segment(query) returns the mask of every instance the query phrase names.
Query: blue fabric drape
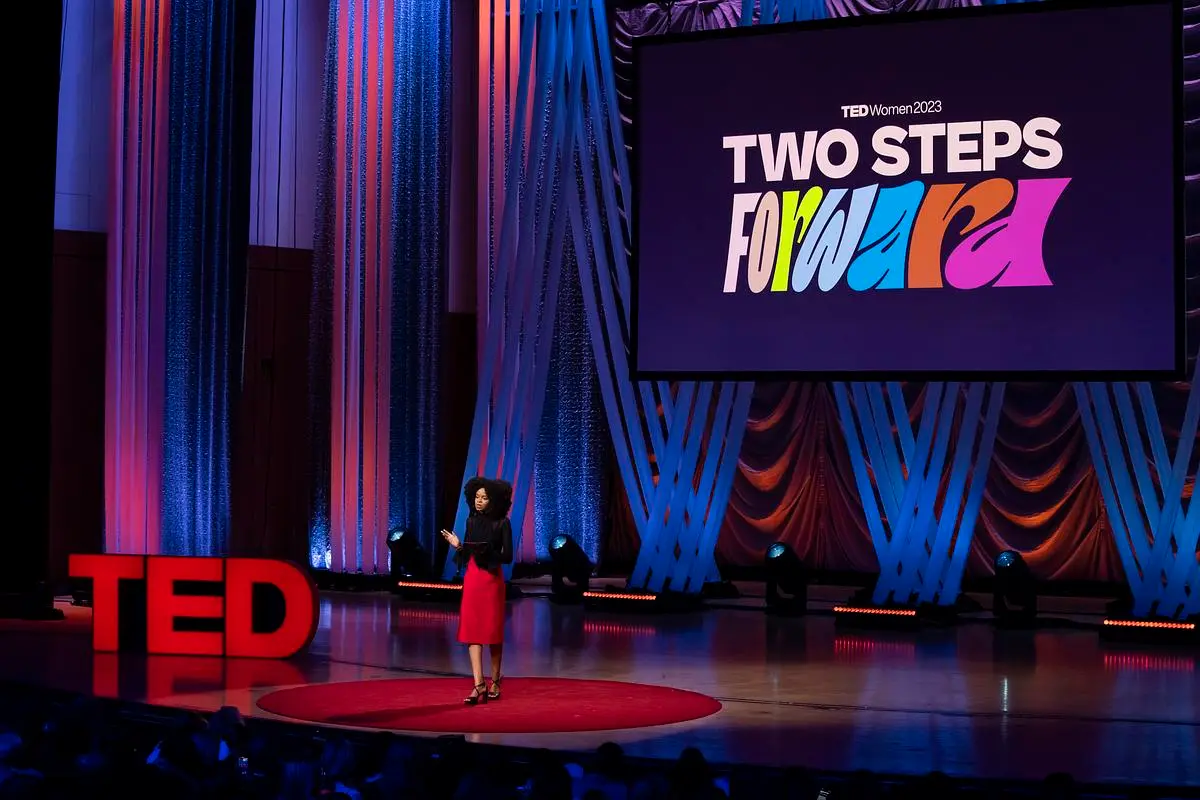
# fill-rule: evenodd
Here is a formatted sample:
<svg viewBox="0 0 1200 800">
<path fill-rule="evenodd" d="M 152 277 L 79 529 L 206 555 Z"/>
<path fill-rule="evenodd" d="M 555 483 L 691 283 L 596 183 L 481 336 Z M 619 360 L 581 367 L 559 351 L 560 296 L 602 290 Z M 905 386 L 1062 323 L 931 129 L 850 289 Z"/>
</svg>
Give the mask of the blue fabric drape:
<svg viewBox="0 0 1200 800">
<path fill-rule="evenodd" d="M 444 525 L 440 504 L 440 404 L 441 334 L 446 303 L 444 274 L 447 263 L 446 227 L 449 191 L 450 15 L 449 0 L 423 0 L 397 4 L 395 35 L 392 207 L 393 269 L 391 379 L 389 525 L 415 531 L 428 552 L 433 552 L 438 532 Z M 448 369 L 461 369 L 463 365 L 444 365 Z"/>
<path fill-rule="evenodd" d="M 331 544 L 331 387 L 332 338 L 333 234 L 337 211 L 333 163 L 336 145 L 335 124 L 337 104 L 336 78 L 337 52 L 336 28 L 338 11 L 336 3 L 330 3 L 323 71 L 322 123 L 318 141 L 319 167 L 316 189 L 316 207 L 314 219 L 313 288 L 311 300 L 309 351 L 309 410 L 311 423 L 312 463 L 312 520 L 310 526 L 310 565 L 315 568 L 327 568 Z"/>
<path fill-rule="evenodd" d="M 611 456 L 611 446 L 586 317 L 574 247 L 567 245 L 560 256 L 562 273 L 543 420 L 535 453 L 534 492 L 536 557 L 540 561 L 549 560 L 549 542 L 561 532 L 572 536 L 595 563 L 601 556 L 601 543 L 604 469 Z"/>
<path fill-rule="evenodd" d="M 162 552 L 183 555 L 223 555 L 228 547 L 230 508 L 231 408 L 240 376 L 250 173 L 254 0 L 174 0 L 170 32 L 168 241 L 162 519 Z"/>
</svg>

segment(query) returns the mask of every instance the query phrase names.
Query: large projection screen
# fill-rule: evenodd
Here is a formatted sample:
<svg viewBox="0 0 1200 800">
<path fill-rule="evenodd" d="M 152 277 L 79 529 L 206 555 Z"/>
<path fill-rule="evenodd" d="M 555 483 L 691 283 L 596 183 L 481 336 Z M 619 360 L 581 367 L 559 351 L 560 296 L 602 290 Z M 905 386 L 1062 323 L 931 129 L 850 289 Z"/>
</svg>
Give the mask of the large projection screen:
<svg viewBox="0 0 1200 800">
<path fill-rule="evenodd" d="M 661 379 L 754 378 L 1110 380 L 1179 378 L 1184 370 L 1181 12 L 1176 2 L 1155 0 L 1104 4 L 1044 3 L 740 28 L 680 36 L 646 37 L 635 41 L 632 135 L 632 360 L 635 377 Z"/>
</svg>

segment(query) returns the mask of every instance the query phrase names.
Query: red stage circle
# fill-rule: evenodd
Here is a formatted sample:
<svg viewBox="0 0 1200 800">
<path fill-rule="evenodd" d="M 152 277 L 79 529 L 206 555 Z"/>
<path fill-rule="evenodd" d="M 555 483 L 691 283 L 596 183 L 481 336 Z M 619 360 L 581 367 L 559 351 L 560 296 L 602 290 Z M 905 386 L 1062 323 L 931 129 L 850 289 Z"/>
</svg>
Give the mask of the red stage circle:
<svg viewBox="0 0 1200 800">
<path fill-rule="evenodd" d="M 715 698 L 689 691 L 635 683 L 549 678 L 504 679 L 502 700 L 472 707 L 461 702 L 470 691 L 470 679 L 452 678 L 423 679 L 381 680 L 310 685 L 271 692 L 258 700 L 258 707 L 272 714 L 313 723 L 420 732 L 453 733 L 555 733 L 618 730 L 684 722 L 712 715 L 723 707 Z"/>
</svg>

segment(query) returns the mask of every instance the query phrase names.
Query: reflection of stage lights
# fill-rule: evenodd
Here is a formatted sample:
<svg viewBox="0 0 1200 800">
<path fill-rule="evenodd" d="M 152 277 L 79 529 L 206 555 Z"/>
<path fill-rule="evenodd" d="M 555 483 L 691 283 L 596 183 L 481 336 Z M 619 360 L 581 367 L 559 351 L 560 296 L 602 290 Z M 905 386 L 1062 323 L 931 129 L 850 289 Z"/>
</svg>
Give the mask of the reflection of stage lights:
<svg viewBox="0 0 1200 800">
<path fill-rule="evenodd" d="M 1036 620 L 1038 601 L 1036 580 L 1022 556 L 1016 551 L 1008 550 L 999 554 L 995 560 L 995 579 L 993 595 L 993 615 L 998 626 L 1007 627 L 1025 627 L 1030 625 Z"/>
<path fill-rule="evenodd" d="M 443 610 L 415 608 L 409 607 L 400 610 L 396 613 L 394 618 L 398 626 L 441 627 L 458 621 L 458 616 L 456 612 Z"/>
<path fill-rule="evenodd" d="M 1183 645 L 1194 647 L 1200 643 L 1200 627 L 1197 622 L 1190 619 L 1185 621 L 1158 619 L 1130 619 L 1108 618 L 1103 621 L 1100 631 L 1101 638 L 1111 641 L 1123 641 L 1167 645 Z"/>
<path fill-rule="evenodd" d="M 387 544 L 390 556 L 390 574 L 395 581 L 427 580 L 431 575 L 431 561 L 428 553 L 419 542 L 416 535 L 401 528 L 389 530 Z"/>
<path fill-rule="evenodd" d="M 560 534 L 553 538 L 550 544 L 552 591 L 551 600 L 561 603 L 579 602 L 588 591 L 593 565 L 577 542 L 570 535 Z"/>
<path fill-rule="evenodd" d="M 891 641 L 861 637 L 839 636 L 834 639 L 834 654 L 836 659 L 841 661 L 888 660 L 912 660 L 916 654 L 915 643 Z"/>
<path fill-rule="evenodd" d="M 1190 655 L 1162 654 L 1153 653 L 1104 653 L 1103 662 L 1105 669 L 1117 671 L 1158 672 L 1191 672 L 1195 670 L 1196 663 L 1194 657 Z"/>
<path fill-rule="evenodd" d="M 776 542 L 767 549 L 765 556 L 766 588 L 766 609 L 768 613 L 793 616 L 804 615 L 807 609 L 808 582 L 806 567 L 791 548 L 782 542 Z"/>
<path fill-rule="evenodd" d="M 585 620 L 582 627 L 584 634 L 607 636 L 658 636 L 659 629 L 649 625 L 636 625 L 608 622 L 597 622 L 593 620 Z"/>
</svg>

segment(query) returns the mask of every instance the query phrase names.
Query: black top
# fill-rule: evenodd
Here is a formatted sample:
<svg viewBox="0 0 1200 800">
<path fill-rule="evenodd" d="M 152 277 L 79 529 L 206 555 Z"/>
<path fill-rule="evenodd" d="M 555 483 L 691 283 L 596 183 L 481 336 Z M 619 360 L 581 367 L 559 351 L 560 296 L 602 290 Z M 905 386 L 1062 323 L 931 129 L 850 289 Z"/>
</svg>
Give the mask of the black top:
<svg viewBox="0 0 1200 800">
<path fill-rule="evenodd" d="M 507 515 L 512 503 L 512 487 L 507 482 L 477 477 L 469 480 L 464 488 L 464 497 L 471 511 L 462 540 L 463 546 L 456 557 L 460 566 L 465 565 L 467 556 L 473 558 L 477 567 L 487 570 L 494 570 L 513 562 L 512 527 Z M 474 511 L 474 497 L 479 488 L 485 488 L 489 498 L 489 504 L 483 513 Z"/>
</svg>

